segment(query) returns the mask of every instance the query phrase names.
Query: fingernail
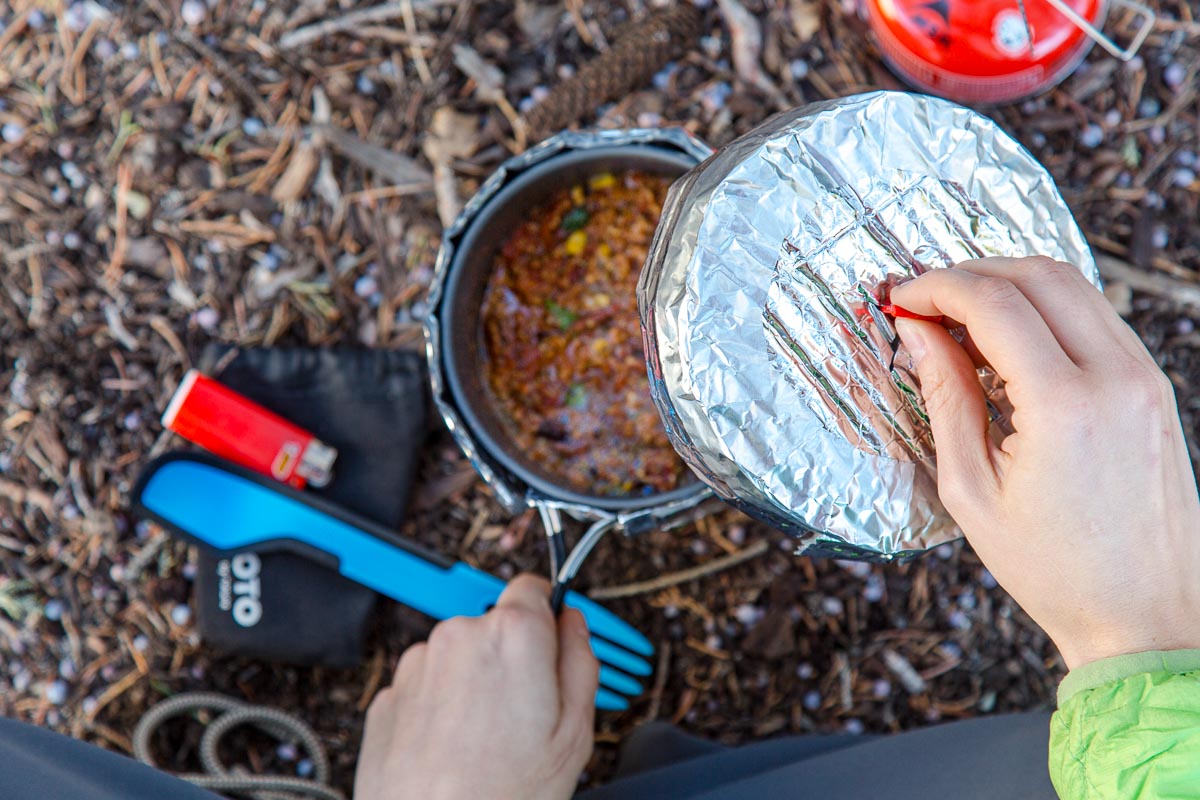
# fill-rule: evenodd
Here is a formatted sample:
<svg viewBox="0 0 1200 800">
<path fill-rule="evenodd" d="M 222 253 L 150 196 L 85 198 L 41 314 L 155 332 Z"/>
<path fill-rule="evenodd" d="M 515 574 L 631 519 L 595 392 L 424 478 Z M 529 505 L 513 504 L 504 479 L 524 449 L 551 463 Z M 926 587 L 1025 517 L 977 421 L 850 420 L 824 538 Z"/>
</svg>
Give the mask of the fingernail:
<svg viewBox="0 0 1200 800">
<path fill-rule="evenodd" d="M 927 349 L 922 324 L 916 321 L 902 318 L 896 318 L 895 323 L 896 331 L 915 363 L 919 366 L 925 355 Z"/>
</svg>

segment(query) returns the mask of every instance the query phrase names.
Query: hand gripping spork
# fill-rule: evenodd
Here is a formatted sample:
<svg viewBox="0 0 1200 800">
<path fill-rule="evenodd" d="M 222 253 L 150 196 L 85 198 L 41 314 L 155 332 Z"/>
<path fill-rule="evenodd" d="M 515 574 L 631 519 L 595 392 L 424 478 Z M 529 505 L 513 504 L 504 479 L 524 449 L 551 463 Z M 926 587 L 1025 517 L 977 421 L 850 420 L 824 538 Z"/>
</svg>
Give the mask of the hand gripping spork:
<svg viewBox="0 0 1200 800">
<path fill-rule="evenodd" d="M 412 541 L 311 494 L 303 494 L 281 484 L 204 454 L 173 453 L 153 461 L 144 471 L 133 494 L 135 512 L 196 543 L 227 552 L 289 550 L 329 565 L 346 577 L 437 619 L 482 615 L 493 605 L 506 585 L 502 579 L 427 550 Z M 567 593 L 565 604 L 582 612 L 590 629 L 592 650 L 601 664 L 597 708 L 622 711 L 644 689 L 637 678 L 650 675 L 653 646 L 644 636 L 609 611 L 575 592 Z"/>
</svg>

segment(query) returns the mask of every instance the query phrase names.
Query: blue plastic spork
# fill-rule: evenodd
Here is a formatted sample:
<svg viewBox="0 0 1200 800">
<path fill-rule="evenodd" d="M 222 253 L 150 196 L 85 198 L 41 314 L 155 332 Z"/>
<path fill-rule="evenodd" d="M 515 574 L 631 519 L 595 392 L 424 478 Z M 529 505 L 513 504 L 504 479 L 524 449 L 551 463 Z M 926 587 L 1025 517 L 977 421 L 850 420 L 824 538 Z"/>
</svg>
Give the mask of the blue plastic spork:
<svg viewBox="0 0 1200 800">
<path fill-rule="evenodd" d="M 342 575 L 436 619 L 482 615 L 496 602 L 506 582 L 467 564 L 451 560 L 311 494 L 304 494 L 203 453 L 172 453 L 154 461 L 144 471 L 135 490 L 134 510 L 178 535 L 220 551 L 257 550 L 291 550 L 327 564 Z M 649 675 L 654 648 L 644 636 L 605 608 L 574 592 L 567 593 L 565 604 L 582 612 L 590 629 L 593 651 L 601 664 L 597 708 L 622 711 L 643 689 L 637 678 Z"/>
</svg>

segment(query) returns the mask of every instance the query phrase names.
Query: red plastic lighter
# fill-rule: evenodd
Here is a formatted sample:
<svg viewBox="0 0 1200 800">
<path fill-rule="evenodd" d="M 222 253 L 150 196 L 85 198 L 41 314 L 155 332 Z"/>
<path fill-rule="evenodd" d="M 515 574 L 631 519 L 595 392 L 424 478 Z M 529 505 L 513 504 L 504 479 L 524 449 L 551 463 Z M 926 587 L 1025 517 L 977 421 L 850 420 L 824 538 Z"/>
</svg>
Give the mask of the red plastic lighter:
<svg viewBox="0 0 1200 800">
<path fill-rule="evenodd" d="M 227 387 L 195 370 L 190 370 L 184 377 L 162 418 L 163 426 L 216 455 L 300 489 L 308 483 L 320 488 L 329 482 L 337 452 L 307 431 L 267 410 Z"/>
</svg>

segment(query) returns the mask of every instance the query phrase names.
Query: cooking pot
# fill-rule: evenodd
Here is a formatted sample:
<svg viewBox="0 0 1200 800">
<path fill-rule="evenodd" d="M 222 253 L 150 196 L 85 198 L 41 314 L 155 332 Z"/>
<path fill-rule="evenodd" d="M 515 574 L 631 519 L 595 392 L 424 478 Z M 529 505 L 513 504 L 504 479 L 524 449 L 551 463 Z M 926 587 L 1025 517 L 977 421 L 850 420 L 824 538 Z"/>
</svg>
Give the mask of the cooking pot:
<svg viewBox="0 0 1200 800">
<path fill-rule="evenodd" d="M 538 510 L 552 543 L 552 568 L 556 574 L 563 567 L 562 514 L 592 523 L 579 546 L 568 580 L 591 546 L 605 531 L 616 529 L 633 533 L 670 524 L 701 512 L 700 506 L 712 493 L 697 480 L 666 492 L 617 496 L 581 493 L 528 459 L 507 434 L 495 402 L 485 383 L 485 350 L 480 319 L 484 293 L 498 249 L 521 221 L 558 191 L 579 184 L 597 173 L 629 170 L 678 177 L 712 153 L 710 148 L 680 129 L 622 130 L 560 133 L 527 152 L 509 159 L 487 180 L 443 236 L 431 292 L 431 313 L 424 326 L 435 404 L 461 448 L 505 507 L 514 512 L 528 506 Z"/>
</svg>

